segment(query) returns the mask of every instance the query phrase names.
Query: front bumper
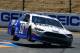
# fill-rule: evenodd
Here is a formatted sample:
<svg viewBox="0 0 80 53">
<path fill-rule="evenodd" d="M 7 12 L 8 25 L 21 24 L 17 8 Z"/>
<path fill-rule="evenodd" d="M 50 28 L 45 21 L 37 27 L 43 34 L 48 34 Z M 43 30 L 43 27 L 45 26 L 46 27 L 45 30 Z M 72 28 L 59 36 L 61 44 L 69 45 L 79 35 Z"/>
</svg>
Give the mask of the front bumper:
<svg viewBox="0 0 80 53">
<path fill-rule="evenodd" d="M 63 44 L 71 43 L 73 39 L 73 37 L 70 38 L 65 36 L 66 37 L 56 37 L 54 34 L 54 37 L 52 37 L 48 36 L 50 35 L 46 36 L 47 35 L 43 36 L 39 39 L 43 42 L 44 42 L 57 43 L 61 44 L 65 43 Z"/>
</svg>

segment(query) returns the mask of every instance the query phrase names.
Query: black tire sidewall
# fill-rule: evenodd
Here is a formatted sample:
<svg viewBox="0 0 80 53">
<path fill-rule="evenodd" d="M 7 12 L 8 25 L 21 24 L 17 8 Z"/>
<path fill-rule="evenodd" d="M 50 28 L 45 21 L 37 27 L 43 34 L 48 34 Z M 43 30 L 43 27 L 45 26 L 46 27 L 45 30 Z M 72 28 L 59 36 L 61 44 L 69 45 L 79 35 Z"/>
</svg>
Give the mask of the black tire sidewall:
<svg viewBox="0 0 80 53">
<path fill-rule="evenodd" d="M 15 28 L 14 24 L 11 28 L 11 35 L 13 35 L 13 39 L 11 40 L 18 41 L 19 39 L 15 34 Z"/>
<path fill-rule="evenodd" d="M 15 33 L 15 27 L 13 25 L 11 28 L 11 35 L 14 35 Z"/>
<path fill-rule="evenodd" d="M 73 42 L 69 42 L 65 44 L 61 44 L 62 47 L 71 47 L 72 43 Z"/>
</svg>

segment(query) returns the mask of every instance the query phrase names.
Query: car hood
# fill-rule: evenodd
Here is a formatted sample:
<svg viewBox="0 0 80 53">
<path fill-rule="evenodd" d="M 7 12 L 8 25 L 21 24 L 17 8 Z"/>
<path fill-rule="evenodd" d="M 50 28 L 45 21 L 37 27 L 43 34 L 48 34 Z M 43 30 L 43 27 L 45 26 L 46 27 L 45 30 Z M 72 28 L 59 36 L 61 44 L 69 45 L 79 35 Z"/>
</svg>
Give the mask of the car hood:
<svg viewBox="0 0 80 53">
<path fill-rule="evenodd" d="M 54 27 L 49 27 L 45 30 L 47 31 L 54 32 L 52 33 L 64 34 L 72 34 L 70 31 L 64 28 L 61 28 L 53 26 Z"/>
<path fill-rule="evenodd" d="M 72 33 L 68 30 L 64 28 L 53 27 L 55 28 L 51 30 L 54 32 L 56 32 L 60 34 L 70 34 Z"/>
</svg>

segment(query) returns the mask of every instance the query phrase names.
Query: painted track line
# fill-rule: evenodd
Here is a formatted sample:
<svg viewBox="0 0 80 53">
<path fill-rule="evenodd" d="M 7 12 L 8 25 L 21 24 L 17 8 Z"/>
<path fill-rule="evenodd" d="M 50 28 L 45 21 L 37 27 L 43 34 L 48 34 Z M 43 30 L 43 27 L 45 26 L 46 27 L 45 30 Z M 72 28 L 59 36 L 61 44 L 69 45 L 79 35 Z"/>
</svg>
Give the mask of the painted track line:
<svg viewBox="0 0 80 53">
<path fill-rule="evenodd" d="M 18 47 L 18 46 L 10 42 L 0 42 L 0 48 L 7 48 Z"/>
<path fill-rule="evenodd" d="M 0 45 L 0 48 L 11 48 L 13 47 L 9 46 Z"/>
</svg>

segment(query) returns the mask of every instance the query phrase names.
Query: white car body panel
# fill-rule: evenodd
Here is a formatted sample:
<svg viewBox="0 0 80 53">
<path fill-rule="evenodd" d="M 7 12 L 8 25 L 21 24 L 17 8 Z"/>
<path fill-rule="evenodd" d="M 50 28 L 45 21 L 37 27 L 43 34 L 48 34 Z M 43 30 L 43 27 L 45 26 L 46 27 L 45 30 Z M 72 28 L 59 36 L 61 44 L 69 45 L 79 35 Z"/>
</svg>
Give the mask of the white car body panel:
<svg viewBox="0 0 80 53">
<path fill-rule="evenodd" d="M 27 28 L 30 24 L 32 27 L 32 29 L 38 28 L 44 30 L 41 32 L 50 32 L 62 34 L 73 34 L 71 32 L 64 28 L 65 27 L 61 24 L 63 27 L 63 28 L 56 27 L 53 25 L 54 26 L 46 25 L 38 25 L 40 24 L 35 25 L 32 21 L 32 17 L 34 16 L 43 17 L 44 18 L 53 19 L 59 22 L 59 20 L 55 18 L 52 18 L 48 16 L 40 15 L 34 14 L 30 14 L 30 23 L 24 22 L 25 21 L 20 21 L 20 23 L 24 23 L 21 25 L 26 27 Z M 13 20 L 12 24 L 14 24 L 15 20 Z"/>
</svg>

